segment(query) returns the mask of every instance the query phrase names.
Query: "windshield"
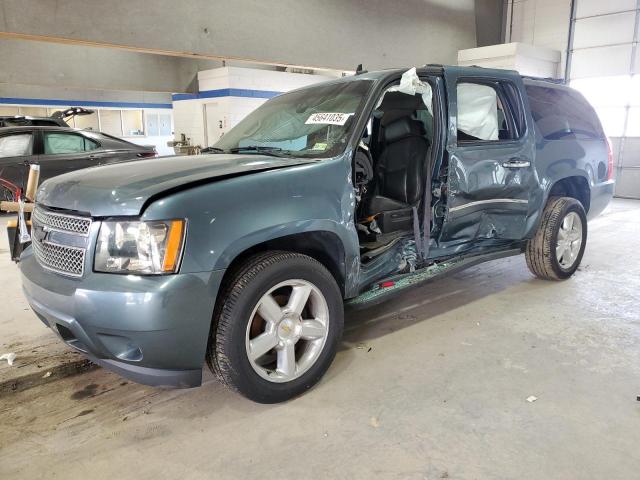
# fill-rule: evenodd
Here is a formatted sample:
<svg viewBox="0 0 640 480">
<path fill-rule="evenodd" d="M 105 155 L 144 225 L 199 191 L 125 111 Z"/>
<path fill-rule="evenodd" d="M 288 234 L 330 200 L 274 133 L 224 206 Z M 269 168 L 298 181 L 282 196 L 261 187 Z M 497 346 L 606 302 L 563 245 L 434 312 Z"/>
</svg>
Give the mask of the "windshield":
<svg viewBox="0 0 640 480">
<path fill-rule="evenodd" d="M 356 80 L 315 86 L 278 96 L 265 103 L 250 114 L 219 140 L 210 151 L 257 152 L 276 151 L 280 154 L 312 156 L 335 156 L 344 150 L 359 112 L 363 107 L 368 92 L 373 82 L 369 80 Z"/>
</svg>

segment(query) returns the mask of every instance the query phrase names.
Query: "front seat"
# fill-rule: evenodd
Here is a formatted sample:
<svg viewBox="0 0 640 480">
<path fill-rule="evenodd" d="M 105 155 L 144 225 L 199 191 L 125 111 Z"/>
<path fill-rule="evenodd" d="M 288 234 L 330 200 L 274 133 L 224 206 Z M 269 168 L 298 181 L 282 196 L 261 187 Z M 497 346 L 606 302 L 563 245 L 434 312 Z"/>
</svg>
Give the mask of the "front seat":
<svg viewBox="0 0 640 480">
<path fill-rule="evenodd" d="M 413 119 L 409 116 L 404 116 L 386 125 L 383 133 L 385 144 L 378 161 L 377 170 L 377 192 L 370 200 L 367 210 L 369 214 L 380 217 L 378 222 L 384 232 L 407 228 L 411 228 L 411 208 L 419 203 L 422 195 L 425 180 L 423 176 L 424 166 L 427 161 L 429 142 L 424 136 L 424 127 L 422 123 Z M 399 211 L 394 215 L 379 215 L 385 212 Z"/>
</svg>

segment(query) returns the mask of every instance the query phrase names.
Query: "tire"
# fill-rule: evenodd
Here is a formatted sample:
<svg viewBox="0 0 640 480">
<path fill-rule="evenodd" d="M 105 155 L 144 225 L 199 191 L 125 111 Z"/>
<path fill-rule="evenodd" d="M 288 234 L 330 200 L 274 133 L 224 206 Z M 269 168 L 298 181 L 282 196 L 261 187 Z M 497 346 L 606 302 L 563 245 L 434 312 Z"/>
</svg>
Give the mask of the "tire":
<svg viewBox="0 0 640 480">
<path fill-rule="evenodd" d="M 534 237 L 527 242 L 525 252 L 526 260 L 529 270 L 539 278 L 550 280 L 561 280 L 569 278 L 577 269 L 581 261 L 587 241 L 587 218 L 582 204 L 573 198 L 565 197 L 553 197 L 548 200 L 542 215 L 542 219 Z M 579 220 L 580 231 L 575 230 Z M 572 228 L 567 228 L 571 222 Z"/>
<path fill-rule="evenodd" d="M 274 251 L 251 257 L 232 273 L 228 286 L 219 298 L 215 310 L 207 354 L 207 364 L 222 382 L 251 400 L 261 403 L 278 403 L 300 395 L 316 384 L 328 369 L 334 358 L 343 332 L 343 308 L 341 292 L 334 278 L 323 265 L 311 257 L 294 253 Z"/>
</svg>

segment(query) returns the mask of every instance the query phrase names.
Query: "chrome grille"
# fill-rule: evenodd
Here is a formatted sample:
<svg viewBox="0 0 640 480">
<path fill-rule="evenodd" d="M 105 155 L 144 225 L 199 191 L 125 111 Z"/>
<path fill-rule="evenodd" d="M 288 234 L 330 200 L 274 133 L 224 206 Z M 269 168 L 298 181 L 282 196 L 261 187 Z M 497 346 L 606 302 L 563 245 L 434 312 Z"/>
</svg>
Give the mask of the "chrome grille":
<svg viewBox="0 0 640 480">
<path fill-rule="evenodd" d="M 84 269 L 85 249 L 74 247 L 64 246 L 46 242 L 39 242 L 33 238 L 32 244 L 37 261 L 45 268 L 62 274 L 77 277 L 82 277 Z"/>
<path fill-rule="evenodd" d="M 40 207 L 36 206 L 33 212 L 32 219 L 41 225 L 46 226 L 51 230 L 55 230 L 65 232 L 76 233 L 86 237 L 89 233 L 92 221 L 90 218 L 61 214 L 44 210 Z"/>
<path fill-rule="evenodd" d="M 32 244 L 35 257 L 39 264 L 44 268 L 66 276 L 81 277 L 84 271 L 86 248 L 81 246 L 86 244 L 92 222 L 90 218 L 62 214 L 36 206 L 32 215 Z M 66 245 L 67 241 L 73 245 Z M 55 241 L 51 239 L 56 235 Z"/>
</svg>

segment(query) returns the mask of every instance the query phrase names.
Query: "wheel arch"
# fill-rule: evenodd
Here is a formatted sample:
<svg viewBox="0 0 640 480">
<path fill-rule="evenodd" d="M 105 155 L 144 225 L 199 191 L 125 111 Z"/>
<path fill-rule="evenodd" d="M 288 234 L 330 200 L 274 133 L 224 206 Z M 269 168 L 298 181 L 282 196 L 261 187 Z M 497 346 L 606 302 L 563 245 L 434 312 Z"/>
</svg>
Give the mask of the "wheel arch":
<svg viewBox="0 0 640 480">
<path fill-rule="evenodd" d="M 344 243 L 336 233 L 326 230 L 317 230 L 294 233 L 269 239 L 252 245 L 236 253 L 229 263 L 222 281 L 223 285 L 247 259 L 254 255 L 270 251 L 283 251 L 308 255 L 321 263 L 331 273 L 339 287 L 344 298 L 346 287 L 346 254 Z"/>
<path fill-rule="evenodd" d="M 556 180 L 551 184 L 546 197 L 545 205 L 551 197 L 569 197 L 578 200 L 582 205 L 587 214 L 589 210 L 591 201 L 591 191 L 588 180 L 585 176 L 579 175 L 571 175 Z"/>
</svg>

